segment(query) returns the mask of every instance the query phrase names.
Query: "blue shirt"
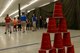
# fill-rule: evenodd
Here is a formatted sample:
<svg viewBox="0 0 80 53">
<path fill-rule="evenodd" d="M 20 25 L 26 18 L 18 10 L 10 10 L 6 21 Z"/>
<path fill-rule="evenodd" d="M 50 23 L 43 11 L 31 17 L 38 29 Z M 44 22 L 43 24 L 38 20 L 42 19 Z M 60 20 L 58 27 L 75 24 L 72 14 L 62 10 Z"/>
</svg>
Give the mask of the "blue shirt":
<svg viewBox="0 0 80 53">
<path fill-rule="evenodd" d="M 21 16 L 20 20 L 21 18 L 21 21 L 26 21 L 27 17 L 25 16 Z"/>
<path fill-rule="evenodd" d="M 32 21 L 37 21 L 36 16 L 33 16 L 32 19 Z"/>
</svg>

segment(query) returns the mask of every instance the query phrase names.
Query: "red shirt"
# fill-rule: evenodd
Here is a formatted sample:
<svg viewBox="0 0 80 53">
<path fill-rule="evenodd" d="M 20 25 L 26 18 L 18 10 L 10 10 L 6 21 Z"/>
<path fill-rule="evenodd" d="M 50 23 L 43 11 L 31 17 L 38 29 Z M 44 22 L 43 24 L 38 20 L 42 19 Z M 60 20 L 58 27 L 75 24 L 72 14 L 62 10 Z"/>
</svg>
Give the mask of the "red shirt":
<svg viewBox="0 0 80 53">
<path fill-rule="evenodd" d="M 15 18 L 13 21 L 14 26 L 15 25 L 17 25 L 17 20 Z"/>
<path fill-rule="evenodd" d="M 6 17 L 5 20 L 6 23 L 10 23 L 11 22 L 11 18 L 10 17 Z"/>
</svg>

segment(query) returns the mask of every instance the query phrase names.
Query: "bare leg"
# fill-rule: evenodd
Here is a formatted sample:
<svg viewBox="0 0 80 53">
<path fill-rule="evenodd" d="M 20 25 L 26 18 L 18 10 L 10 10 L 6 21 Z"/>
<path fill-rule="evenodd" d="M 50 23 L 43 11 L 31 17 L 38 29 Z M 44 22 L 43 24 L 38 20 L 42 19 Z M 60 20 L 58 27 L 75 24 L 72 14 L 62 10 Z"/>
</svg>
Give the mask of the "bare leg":
<svg viewBox="0 0 80 53">
<path fill-rule="evenodd" d="M 8 29 L 8 25 L 6 23 L 5 30 L 5 34 L 6 34 Z"/>
</svg>

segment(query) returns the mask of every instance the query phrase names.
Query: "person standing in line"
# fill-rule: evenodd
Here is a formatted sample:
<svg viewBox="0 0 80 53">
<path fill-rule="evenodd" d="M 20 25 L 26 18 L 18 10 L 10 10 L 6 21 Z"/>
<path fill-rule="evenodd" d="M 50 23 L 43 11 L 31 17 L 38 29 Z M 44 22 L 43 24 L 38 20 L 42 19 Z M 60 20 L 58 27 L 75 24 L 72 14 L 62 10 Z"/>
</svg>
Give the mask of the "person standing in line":
<svg viewBox="0 0 80 53">
<path fill-rule="evenodd" d="M 9 14 L 7 14 L 7 16 L 5 18 L 5 27 L 6 25 L 5 29 L 5 33 L 6 35 L 8 30 L 9 31 L 11 35 L 12 31 L 11 30 L 11 21 L 12 21 L 10 17 L 9 18 Z"/>
<path fill-rule="evenodd" d="M 39 21 L 40 23 L 39 24 L 41 29 L 43 27 L 43 23 L 42 25 L 43 21 L 43 20 L 41 16 L 40 15 Z"/>
<path fill-rule="evenodd" d="M 31 30 L 36 31 L 36 23 L 37 19 L 35 15 L 33 14 L 32 20 L 33 28 L 33 29 Z"/>
<path fill-rule="evenodd" d="M 49 17 L 47 17 L 46 20 L 47 27 L 48 27 Z"/>
<path fill-rule="evenodd" d="M 27 18 L 28 17 L 26 17 L 24 12 L 22 12 L 22 15 L 20 19 L 21 20 L 21 24 L 23 32 L 24 34 L 26 25 Z"/>
</svg>

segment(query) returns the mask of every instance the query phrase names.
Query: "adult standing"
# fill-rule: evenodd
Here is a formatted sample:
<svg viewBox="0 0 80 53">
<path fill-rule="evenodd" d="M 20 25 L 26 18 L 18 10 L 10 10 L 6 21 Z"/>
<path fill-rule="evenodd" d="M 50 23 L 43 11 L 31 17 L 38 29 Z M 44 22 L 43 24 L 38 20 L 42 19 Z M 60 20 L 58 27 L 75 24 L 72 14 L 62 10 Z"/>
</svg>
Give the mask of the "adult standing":
<svg viewBox="0 0 80 53">
<path fill-rule="evenodd" d="M 34 32 L 36 29 L 36 23 L 37 19 L 35 15 L 33 14 L 32 18 L 33 30 Z"/>
<path fill-rule="evenodd" d="M 40 16 L 39 21 L 40 25 L 39 25 L 41 29 L 43 26 L 43 21 L 42 16 Z"/>
<path fill-rule="evenodd" d="M 9 14 L 7 14 L 7 16 L 5 18 L 5 23 L 6 27 L 5 32 L 6 35 L 8 30 L 10 33 L 11 34 L 12 33 L 11 28 L 11 21 L 12 21 L 10 17 L 9 18 Z"/>
<path fill-rule="evenodd" d="M 21 21 L 21 24 L 22 28 L 24 34 L 25 31 L 26 24 L 27 18 L 28 17 L 26 17 L 24 12 L 22 12 L 22 16 L 20 17 Z"/>
<path fill-rule="evenodd" d="M 46 20 L 47 27 L 48 27 L 49 17 L 47 17 Z"/>
</svg>

